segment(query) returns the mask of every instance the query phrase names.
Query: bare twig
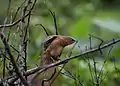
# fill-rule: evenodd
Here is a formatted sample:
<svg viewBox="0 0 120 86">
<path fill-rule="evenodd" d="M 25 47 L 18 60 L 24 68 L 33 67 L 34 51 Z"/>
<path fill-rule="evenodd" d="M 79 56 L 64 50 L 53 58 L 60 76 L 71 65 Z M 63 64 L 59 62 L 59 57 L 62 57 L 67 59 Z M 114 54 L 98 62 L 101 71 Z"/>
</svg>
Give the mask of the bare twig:
<svg viewBox="0 0 120 86">
<path fill-rule="evenodd" d="M 11 52 L 9 44 L 7 43 L 5 35 L 2 33 L 0 33 L 0 36 L 3 43 L 8 54 L 12 64 L 13 64 L 13 65 L 15 69 L 16 74 L 19 76 L 24 85 L 29 86 L 27 82 L 23 76 L 22 75 L 20 71 L 19 72 L 19 68 L 18 68 L 14 58 Z"/>
<path fill-rule="evenodd" d="M 42 72 L 48 69 L 49 68 L 62 64 L 63 64 L 73 59 L 78 58 L 87 54 L 89 54 L 95 52 L 100 50 L 98 49 L 103 49 L 115 44 L 119 42 L 120 42 L 120 39 L 116 39 L 113 41 L 111 41 L 107 43 L 100 46 L 100 48 L 97 47 L 86 51 L 81 53 L 82 54 L 80 54 L 73 56 L 72 56 L 68 58 L 66 58 L 60 61 L 47 65 L 40 67 L 33 68 L 24 73 L 25 76 L 28 76 L 37 72 L 38 71 Z"/>
<path fill-rule="evenodd" d="M 51 80 L 55 74 L 56 73 L 56 69 L 54 69 L 54 72 L 49 79 L 46 79 L 42 80 L 42 86 L 44 86 L 44 82 L 47 82 Z M 51 86 L 51 85 L 50 84 L 50 86 Z"/>
<path fill-rule="evenodd" d="M 98 77 L 100 80 L 101 78 L 100 83 L 101 84 L 103 80 L 102 79 L 102 75 L 104 66 L 106 63 L 108 59 L 106 58 L 104 61 L 99 74 Z M 109 56 L 111 51 L 112 51 L 113 47 L 114 46 L 112 46 L 109 51 L 107 56 Z"/>
<path fill-rule="evenodd" d="M 0 28 L 7 27 L 11 27 L 17 24 L 21 21 L 22 21 L 23 18 L 27 18 L 25 17 L 29 16 L 30 13 L 28 12 L 27 14 L 22 17 L 22 19 L 21 18 L 18 20 L 17 20 L 11 24 L 0 25 Z M 34 0 L 33 4 L 30 10 L 32 10 L 34 7 L 37 0 Z"/>
<path fill-rule="evenodd" d="M 53 12 L 49 9 L 48 9 L 51 14 L 53 18 L 55 27 L 56 35 L 58 35 L 58 31 L 56 18 L 55 13 L 56 12 Z"/>
<path fill-rule="evenodd" d="M 76 79 L 76 77 L 74 73 L 73 75 L 70 71 L 66 70 L 64 70 L 66 71 L 61 74 L 63 74 L 70 78 L 71 78 L 77 82 L 79 84 L 78 86 L 80 85 L 83 86 L 84 86 L 80 80 Z"/>
<path fill-rule="evenodd" d="M 5 29 L 5 25 L 8 19 L 9 12 L 11 4 L 11 0 L 9 0 L 9 1 L 7 9 L 7 13 L 6 17 L 4 21 L 3 27 L 1 32 L 4 33 Z"/>
<path fill-rule="evenodd" d="M 97 73 L 97 69 L 96 64 L 98 62 L 96 62 L 94 57 L 92 57 L 93 61 L 93 65 L 94 71 L 95 83 L 94 81 L 95 86 L 100 86 L 99 83 L 99 78 Z"/>
<path fill-rule="evenodd" d="M 0 57 L 4 58 L 3 59 L 3 80 L 5 77 L 5 70 L 6 60 L 6 56 L 2 50 L 1 48 L 0 50 L 1 56 Z"/>
<path fill-rule="evenodd" d="M 18 7 L 14 16 L 12 20 L 12 24 L 13 23 L 20 9 L 27 0 L 24 0 L 22 4 Z"/>
<path fill-rule="evenodd" d="M 91 40 L 92 42 L 92 37 L 97 39 L 101 41 L 99 45 L 99 48 L 103 43 L 104 41 L 102 39 L 91 34 L 89 34 L 90 44 L 90 48 L 92 48 L 91 45 L 92 47 Z M 102 52 L 100 48 L 99 50 L 102 55 Z"/>
<path fill-rule="evenodd" d="M 37 24 L 34 26 L 40 25 L 44 30 L 47 36 L 49 36 L 49 34 L 46 29 L 42 24 Z"/>
</svg>

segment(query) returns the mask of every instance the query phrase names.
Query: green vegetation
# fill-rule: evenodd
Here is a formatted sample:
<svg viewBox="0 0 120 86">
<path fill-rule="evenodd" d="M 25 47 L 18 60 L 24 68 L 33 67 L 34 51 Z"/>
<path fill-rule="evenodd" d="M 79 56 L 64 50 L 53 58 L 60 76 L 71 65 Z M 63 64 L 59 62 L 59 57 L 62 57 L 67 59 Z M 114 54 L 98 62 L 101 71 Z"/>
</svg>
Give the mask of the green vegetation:
<svg viewBox="0 0 120 86">
<path fill-rule="evenodd" d="M 103 44 L 108 42 L 114 38 L 118 38 L 120 37 L 119 33 L 120 33 L 120 2 L 119 0 L 37 0 L 37 2 L 34 9 L 33 8 L 29 29 L 30 27 L 29 35 L 29 39 L 30 41 L 28 47 L 28 61 L 27 59 L 29 69 L 37 66 L 35 65 L 40 63 L 39 62 L 40 56 L 42 50 L 41 46 L 43 41 L 46 36 L 45 32 L 44 31 L 41 26 L 35 24 L 42 24 L 48 31 L 51 35 L 55 34 L 53 19 L 48 10 L 48 8 L 52 10 L 56 14 L 57 24 L 59 28 L 58 30 L 59 34 L 64 35 L 68 35 L 73 37 L 78 40 L 78 44 L 76 46 L 73 50 L 73 54 L 71 55 L 75 55 L 86 50 L 86 45 L 88 50 L 89 48 L 90 42 L 89 35 L 87 34 L 95 35 L 93 36 L 98 37 L 104 41 Z M 102 53 L 98 52 L 96 52 L 87 56 L 87 55 L 83 57 L 80 57 L 80 59 L 74 59 L 67 63 L 63 71 L 61 71 L 65 73 L 63 75 L 59 75 L 57 79 L 55 81 L 53 85 L 54 86 L 83 86 L 79 84 L 81 83 L 85 86 L 97 86 L 119 86 L 120 82 L 120 43 L 119 43 L 115 45 L 114 44 L 112 50 L 111 48 L 112 46 L 102 50 Z M 8 0 L 1 0 L 0 7 L 0 24 L 3 24 L 8 4 Z M 15 45 L 18 50 L 18 45 L 19 41 L 18 37 L 14 34 L 17 34 L 16 27 L 12 27 L 11 32 L 13 32 L 10 37 L 11 43 Z M 10 15 L 13 14 L 14 16 L 15 12 L 15 11 L 18 7 L 24 0 L 12 0 L 11 8 L 11 12 L 8 20 L 10 20 Z M 93 37 L 92 38 L 92 48 L 97 47 L 98 47 L 101 41 Z M 101 75 L 100 79 L 101 79 L 100 85 L 94 84 L 97 82 L 94 64 L 96 64 L 96 71 L 98 76 L 101 71 Z M 68 52 L 69 52 L 69 47 L 65 48 L 62 54 L 61 59 L 64 59 Z M 8 31 L 7 29 L 6 34 L 8 34 L 9 29 Z M 1 69 L 2 67 L 2 63 L 0 63 L 1 65 Z M 69 73 L 65 71 L 69 71 L 71 73 Z M 16 16 L 19 18 L 20 15 Z M 0 70 L 2 76 L 2 69 L 1 71 Z M 14 55 L 16 56 L 16 52 Z M 78 46 L 79 44 L 80 48 Z"/>
</svg>

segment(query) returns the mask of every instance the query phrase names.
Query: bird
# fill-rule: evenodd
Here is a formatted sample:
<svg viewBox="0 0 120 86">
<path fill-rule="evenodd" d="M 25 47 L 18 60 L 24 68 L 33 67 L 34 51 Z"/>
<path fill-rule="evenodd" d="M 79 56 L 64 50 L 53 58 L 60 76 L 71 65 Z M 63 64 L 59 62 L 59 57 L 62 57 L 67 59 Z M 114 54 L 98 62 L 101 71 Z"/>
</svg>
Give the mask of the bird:
<svg viewBox="0 0 120 86">
<path fill-rule="evenodd" d="M 41 57 L 41 63 L 40 61 L 41 65 L 43 65 L 50 64 L 54 62 L 54 61 L 58 61 L 65 46 L 67 46 L 74 43 L 75 41 L 76 40 L 72 37 L 68 36 L 56 35 L 51 35 L 53 36 L 48 36 L 45 40 L 43 44 L 45 45 L 43 45 L 44 47 L 43 53 Z"/>
<path fill-rule="evenodd" d="M 69 45 L 74 43 L 76 41 L 73 37 L 69 36 L 57 35 L 50 35 L 52 36 L 48 36 L 47 39 L 46 37 L 43 43 L 43 52 L 41 56 L 40 62 L 40 66 L 48 65 L 60 60 L 60 57 L 62 52 L 64 48 L 65 47 Z M 55 73 L 56 67 L 51 67 L 53 68 L 50 68 L 44 71 L 44 74 L 41 74 L 45 77 L 41 77 L 43 78 L 38 80 L 38 78 L 34 79 L 38 82 L 33 82 L 37 85 L 34 86 L 43 86 L 43 85 L 37 84 L 35 83 L 45 80 L 43 79 L 48 79 Z M 45 82 L 48 84 L 44 84 L 44 85 L 45 86 L 51 86 L 49 84 L 49 80 L 48 82 Z M 41 83 L 43 84 L 42 82 Z"/>
</svg>

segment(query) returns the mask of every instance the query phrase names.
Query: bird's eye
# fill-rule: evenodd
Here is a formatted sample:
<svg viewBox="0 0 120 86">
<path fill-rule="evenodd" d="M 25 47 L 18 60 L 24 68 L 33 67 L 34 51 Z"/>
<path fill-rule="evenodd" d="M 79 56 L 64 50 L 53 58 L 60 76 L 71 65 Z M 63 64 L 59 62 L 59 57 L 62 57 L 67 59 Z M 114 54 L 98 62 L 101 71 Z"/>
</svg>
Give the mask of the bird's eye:
<svg viewBox="0 0 120 86">
<path fill-rule="evenodd" d="M 72 41 L 76 41 L 73 37 L 72 40 Z"/>
</svg>

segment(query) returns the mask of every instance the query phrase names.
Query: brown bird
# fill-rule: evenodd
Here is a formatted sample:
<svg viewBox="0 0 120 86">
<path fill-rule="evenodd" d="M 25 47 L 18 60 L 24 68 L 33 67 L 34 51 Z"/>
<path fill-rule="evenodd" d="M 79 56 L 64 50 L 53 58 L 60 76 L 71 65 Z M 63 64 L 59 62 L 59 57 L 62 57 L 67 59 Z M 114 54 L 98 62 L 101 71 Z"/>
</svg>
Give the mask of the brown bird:
<svg viewBox="0 0 120 86">
<path fill-rule="evenodd" d="M 55 62 L 56 60 L 57 62 L 60 58 L 60 56 L 65 46 L 69 45 L 75 42 L 75 38 L 74 40 L 73 38 L 69 36 L 55 35 L 51 35 L 53 36 L 48 36 L 45 40 L 43 44 L 44 48 L 43 53 L 41 57 L 40 65 L 43 66 L 44 65 L 48 65 Z M 56 67 L 53 67 L 44 71 L 44 74 L 41 74 L 45 77 L 42 77 L 42 80 L 50 78 L 54 72 Z M 47 84 L 44 84 L 44 86 L 49 86 L 48 82 Z M 40 85 L 38 85 L 38 84 L 34 86 L 43 86 L 39 84 Z M 38 80 L 37 81 L 38 83 Z"/>
<path fill-rule="evenodd" d="M 44 48 L 43 55 L 41 57 L 41 62 L 40 62 L 42 66 L 44 65 L 53 63 L 54 61 L 58 61 L 64 47 L 71 44 L 75 42 L 75 39 L 71 38 L 73 37 L 68 36 L 54 35 L 50 36 L 49 36 L 45 39 L 44 44 Z"/>
</svg>

